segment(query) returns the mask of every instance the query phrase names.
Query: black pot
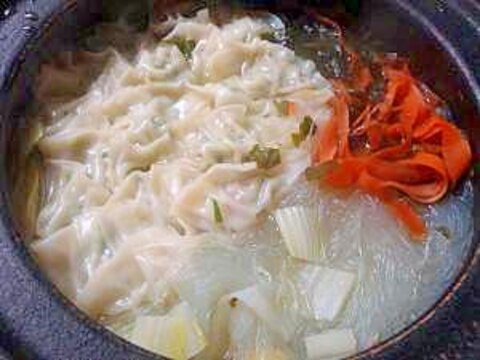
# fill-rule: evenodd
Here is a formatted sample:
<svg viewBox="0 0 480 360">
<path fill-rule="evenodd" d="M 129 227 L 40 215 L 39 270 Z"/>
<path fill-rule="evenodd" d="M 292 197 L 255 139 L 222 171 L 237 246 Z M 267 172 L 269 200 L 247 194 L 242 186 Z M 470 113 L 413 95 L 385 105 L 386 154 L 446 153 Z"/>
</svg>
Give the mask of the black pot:
<svg viewBox="0 0 480 360">
<path fill-rule="evenodd" d="M 11 212 L 9 175 L 11 171 L 12 145 L 26 126 L 23 115 L 32 93 L 32 80 L 45 51 L 71 46 L 81 30 L 101 19 L 100 0 L 20 0 L 10 7 L 2 0 L 0 4 L 0 241 L 0 345 L 9 355 L 0 353 L 0 358 L 60 360 L 106 360 L 159 359 L 153 355 L 126 342 L 91 321 L 77 309 L 51 285 L 32 259 L 22 241 Z M 480 4 L 474 0 L 368 0 L 362 1 L 344 0 L 352 12 L 356 12 L 356 3 L 361 3 L 359 16 L 349 24 L 358 36 L 372 38 L 381 50 L 398 53 L 410 58 L 414 72 L 443 98 L 447 99 L 459 124 L 467 133 L 476 155 L 480 145 Z M 480 359 L 480 225 L 479 178 L 474 178 L 475 198 L 475 232 L 473 244 L 455 281 L 440 299 L 414 323 L 395 336 L 358 355 L 357 359 Z M 271 6 L 275 1 L 246 1 L 249 6 Z M 336 1 L 308 2 L 315 6 L 329 6 Z M 285 0 L 285 6 L 299 5 Z"/>
</svg>

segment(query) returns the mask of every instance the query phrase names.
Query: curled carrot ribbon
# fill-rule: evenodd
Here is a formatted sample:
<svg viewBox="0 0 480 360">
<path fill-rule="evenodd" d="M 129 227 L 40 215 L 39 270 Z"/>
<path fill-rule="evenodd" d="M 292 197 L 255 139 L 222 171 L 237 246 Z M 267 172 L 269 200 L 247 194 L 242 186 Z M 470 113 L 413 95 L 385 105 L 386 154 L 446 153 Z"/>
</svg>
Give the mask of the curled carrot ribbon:
<svg viewBox="0 0 480 360">
<path fill-rule="evenodd" d="M 438 98 L 432 93 L 421 88 L 406 66 L 399 69 L 387 64 L 383 64 L 383 76 L 386 83 L 383 99 L 374 104 L 368 103 L 357 117 L 351 121 L 349 107 L 352 101 L 343 85 L 337 82 L 337 95 L 330 103 L 333 114 L 329 121 L 316 130 L 311 160 L 316 167 L 329 163 L 321 182 L 329 186 L 341 189 L 358 188 L 379 198 L 398 219 L 403 222 L 414 239 L 423 240 L 426 234 L 426 226 L 422 218 L 415 210 L 412 201 L 425 204 L 430 204 L 438 201 L 451 189 L 469 168 L 472 156 L 469 144 L 458 128 L 437 113 Z M 362 80 L 359 85 L 364 89 L 371 85 L 372 78 L 367 67 L 360 67 Z M 352 148 L 352 139 L 360 139 L 363 146 Z"/>
</svg>

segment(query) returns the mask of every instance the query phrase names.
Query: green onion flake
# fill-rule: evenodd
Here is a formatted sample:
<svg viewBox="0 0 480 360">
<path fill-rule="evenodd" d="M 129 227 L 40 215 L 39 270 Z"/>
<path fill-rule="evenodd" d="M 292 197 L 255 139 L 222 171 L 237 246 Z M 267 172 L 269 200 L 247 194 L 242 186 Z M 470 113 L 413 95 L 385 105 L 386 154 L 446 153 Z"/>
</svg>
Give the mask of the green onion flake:
<svg viewBox="0 0 480 360">
<path fill-rule="evenodd" d="M 281 160 L 280 150 L 277 148 L 262 147 L 257 143 L 250 151 L 247 155 L 243 156 L 242 161 L 247 162 L 253 161 L 257 163 L 257 167 L 260 169 L 268 170 L 280 164 Z"/>
<path fill-rule="evenodd" d="M 178 37 L 180 38 L 175 38 L 167 42 L 176 45 L 177 47 L 187 60 L 192 58 L 192 54 L 196 46 L 196 42 L 193 40 L 188 40 L 184 38 Z"/>
<path fill-rule="evenodd" d="M 300 134 L 304 139 L 310 134 L 313 124 L 313 119 L 309 116 L 305 116 L 299 128 L 300 132 Z"/>
<path fill-rule="evenodd" d="M 309 116 L 305 116 L 302 122 L 299 126 L 299 130 L 297 133 L 293 133 L 291 137 L 294 146 L 299 147 L 302 142 L 312 133 L 315 131 L 315 127 L 313 119 Z"/>
<path fill-rule="evenodd" d="M 267 41 L 274 42 L 277 40 L 275 35 L 274 32 L 270 31 L 266 32 L 265 32 L 261 34 L 260 33 L 260 38 L 263 40 Z"/>
<path fill-rule="evenodd" d="M 215 223 L 220 224 L 224 221 L 222 212 L 219 204 L 217 200 L 213 198 L 211 199 L 213 207 L 213 211 L 214 219 Z"/>
<path fill-rule="evenodd" d="M 303 140 L 302 139 L 299 133 L 294 133 L 291 135 L 292 143 L 293 143 L 295 147 L 299 147 Z"/>
<path fill-rule="evenodd" d="M 288 115 L 288 101 L 275 101 L 274 104 L 277 109 L 277 110 L 280 114 L 285 116 Z"/>
</svg>

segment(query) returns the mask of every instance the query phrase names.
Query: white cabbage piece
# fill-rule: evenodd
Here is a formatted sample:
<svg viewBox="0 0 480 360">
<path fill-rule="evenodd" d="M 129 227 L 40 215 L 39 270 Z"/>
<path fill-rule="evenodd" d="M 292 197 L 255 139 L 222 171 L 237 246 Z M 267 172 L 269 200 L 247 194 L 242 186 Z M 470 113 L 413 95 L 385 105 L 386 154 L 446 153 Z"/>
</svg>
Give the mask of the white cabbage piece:
<svg viewBox="0 0 480 360">
<path fill-rule="evenodd" d="M 285 360 L 294 358 L 286 348 L 286 343 L 276 338 L 275 332 L 271 331 L 251 309 L 239 302 L 231 309 L 230 322 L 228 332 L 229 336 L 229 346 L 224 358 L 229 358 L 237 360 Z"/>
<path fill-rule="evenodd" d="M 272 332 L 276 334 L 282 341 L 287 342 L 291 339 L 295 331 L 297 325 L 296 320 L 289 311 L 291 309 L 286 309 L 280 304 L 278 302 L 273 291 L 267 287 L 263 287 L 258 285 L 255 285 L 230 294 L 230 298 L 232 302 L 239 302 L 250 309 L 267 327 Z"/>
<path fill-rule="evenodd" d="M 316 320 L 334 321 L 341 312 L 350 298 L 354 289 L 356 277 L 353 273 L 323 266 L 307 265 L 301 269 L 297 275 L 297 286 L 306 298 L 307 303 L 312 312 Z"/>
<path fill-rule="evenodd" d="M 230 327 L 232 315 L 232 309 L 228 295 L 222 297 L 217 303 L 211 312 L 210 319 L 210 325 L 208 331 L 205 333 L 208 339 L 212 339 L 215 341 L 209 341 L 209 343 L 202 353 L 195 359 L 198 360 L 222 359 L 226 353 L 231 342 Z"/>
<path fill-rule="evenodd" d="M 311 335 L 304 338 L 304 342 L 307 353 L 307 358 L 310 360 L 339 360 L 355 353 L 357 348 L 357 343 L 354 335 L 352 329 L 332 329 L 315 335 Z"/>
<path fill-rule="evenodd" d="M 283 360 L 292 359 L 283 341 L 278 339 L 275 332 L 271 331 L 253 311 L 239 301 L 233 301 L 230 295 L 226 295 L 219 300 L 211 316 L 211 324 L 209 333 L 207 333 L 209 339 L 214 339 L 195 359 L 202 360 L 221 359 L 225 358 L 239 360 Z"/>
<path fill-rule="evenodd" d="M 291 256 L 300 259 L 315 262 L 321 261 L 325 256 L 324 244 L 327 236 L 321 223 L 319 210 L 318 207 L 294 206 L 292 207 L 286 207 L 278 209 L 274 212 L 274 216 L 279 228 L 286 246 Z"/>
<path fill-rule="evenodd" d="M 228 245 L 228 239 L 222 236 L 204 235 L 198 245 L 184 252 L 180 267 L 171 281 L 181 299 L 188 302 L 193 308 L 203 329 L 210 329 L 210 315 L 214 312 L 218 302 L 226 295 L 253 284 L 257 277 L 257 271 L 253 259 L 246 253 L 235 247 Z"/>
<path fill-rule="evenodd" d="M 137 317 L 133 331 L 131 341 L 140 346 L 146 349 L 174 360 L 186 360 L 196 355 L 204 349 L 207 344 L 207 340 L 200 327 L 191 308 L 186 302 L 182 302 L 174 307 L 168 314 L 161 316 L 141 316 Z"/>
</svg>

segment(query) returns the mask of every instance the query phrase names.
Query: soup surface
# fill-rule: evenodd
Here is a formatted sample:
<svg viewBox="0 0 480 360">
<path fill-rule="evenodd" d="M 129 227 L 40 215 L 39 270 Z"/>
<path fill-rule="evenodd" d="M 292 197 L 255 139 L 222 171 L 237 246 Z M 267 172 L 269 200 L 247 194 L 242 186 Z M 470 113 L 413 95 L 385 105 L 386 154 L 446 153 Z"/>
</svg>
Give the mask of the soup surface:
<svg viewBox="0 0 480 360">
<path fill-rule="evenodd" d="M 338 99 L 342 98 L 337 81 L 328 80 L 314 61 L 301 57 L 280 40 L 284 35 L 281 21 L 273 22 L 262 16 L 242 17 L 220 26 L 213 23 L 204 10 L 192 18 L 174 17 L 154 28 L 163 35 L 146 41 L 140 34 L 134 56 L 127 56 L 120 46 L 97 53 L 81 52 L 67 54 L 42 67 L 37 90 L 40 108 L 35 116 L 43 131 L 35 145 L 43 158 L 39 212 L 30 249 L 55 285 L 82 310 L 123 337 L 147 349 L 173 359 L 337 359 L 360 351 L 391 335 L 414 320 L 438 298 L 455 275 L 472 238 L 472 191 L 469 181 L 457 186 L 455 192 L 415 207 L 425 233 L 400 211 L 397 202 L 363 186 L 340 189 L 317 179 L 330 169 L 315 167 L 331 121 L 338 116 Z M 410 175 L 408 186 L 436 187 L 442 187 L 438 174 L 423 169 Z M 451 174 L 446 150 L 437 157 L 447 162 L 442 174 Z M 429 179 L 427 184 L 415 178 L 417 173 Z M 454 131 L 438 120 L 438 128 Z M 106 27 L 105 36 L 116 36 Z M 339 167 L 347 161 L 338 157 Z"/>
</svg>

